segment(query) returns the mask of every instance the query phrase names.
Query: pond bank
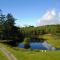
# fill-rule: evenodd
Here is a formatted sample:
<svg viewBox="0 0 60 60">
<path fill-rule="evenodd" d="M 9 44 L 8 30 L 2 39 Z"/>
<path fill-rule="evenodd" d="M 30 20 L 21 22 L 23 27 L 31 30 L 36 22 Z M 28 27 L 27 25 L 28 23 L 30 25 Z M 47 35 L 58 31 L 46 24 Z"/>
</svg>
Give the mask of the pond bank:
<svg viewBox="0 0 60 60">
<path fill-rule="evenodd" d="M 46 41 L 42 42 L 33 42 L 35 43 L 32 42 L 29 44 L 31 49 L 35 49 L 42 50 L 60 50 L 60 48 L 53 47 L 53 46 Z M 24 48 L 24 45 L 25 44 L 21 43 L 17 46 L 20 48 Z"/>
</svg>

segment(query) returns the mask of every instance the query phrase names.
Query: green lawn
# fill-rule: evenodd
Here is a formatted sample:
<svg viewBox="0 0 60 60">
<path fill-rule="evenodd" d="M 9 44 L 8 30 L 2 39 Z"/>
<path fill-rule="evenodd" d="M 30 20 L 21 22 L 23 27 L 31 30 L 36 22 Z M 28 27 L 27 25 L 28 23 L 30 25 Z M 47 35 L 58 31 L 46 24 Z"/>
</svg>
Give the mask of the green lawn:
<svg viewBox="0 0 60 60">
<path fill-rule="evenodd" d="M 4 55 L 2 51 L 0 51 L 0 60 L 8 60 L 6 56 Z"/>
<path fill-rule="evenodd" d="M 43 38 L 47 40 L 48 42 L 49 43 L 55 47 L 56 47 L 60 48 L 60 37 L 54 35 L 48 34 L 44 35 L 43 34 Z"/>
<path fill-rule="evenodd" d="M 29 51 L 21 50 L 22 49 L 18 50 L 9 49 L 18 59 L 19 60 L 60 60 L 60 51 L 49 51 L 45 52 L 39 51 L 31 51 L 27 50 Z"/>
<path fill-rule="evenodd" d="M 60 51 L 48 51 L 47 49 L 47 52 L 43 52 L 40 50 L 36 50 L 32 51 L 29 49 L 30 50 L 16 48 L 13 48 L 7 45 L 1 44 L 1 46 L 3 46 L 9 50 L 10 52 L 16 56 L 18 60 L 60 60 Z"/>
</svg>

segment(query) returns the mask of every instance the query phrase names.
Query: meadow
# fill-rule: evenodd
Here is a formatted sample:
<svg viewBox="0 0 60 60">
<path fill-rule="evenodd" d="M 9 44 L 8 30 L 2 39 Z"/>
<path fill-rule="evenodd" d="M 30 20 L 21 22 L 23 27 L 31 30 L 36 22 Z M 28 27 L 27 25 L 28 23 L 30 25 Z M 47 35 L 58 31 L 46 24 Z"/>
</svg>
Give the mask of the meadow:
<svg viewBox="0 0 60 60">
<path fill-rule="evenodd" d="M 46 53 L 44 49 L 44 51 L 40 50 L 35 50 L 27 49 L 23 49 L 16 47 L 12 47 L 6 44 L 0 43 L 0 46 L 3 47 L 4 47 L 9 51 L 19 60 L 60 60 L 60 51 L 58 50 L 54 51 L 46 50 Z M 1 51 L 0 54 L 1 56 Z M 2 58 L 0 55 L 1 58 L 0 59 Z M 4 58 L 3 60 L 5 60 Z M 6 60 L 7 60 L 7 59 L 6 58 Z"/>
<path fill-rule="evenodd" d="M 0 60 L 8 60 L 8 59 L 1 50 L 0 52 Z"/>
</svg>

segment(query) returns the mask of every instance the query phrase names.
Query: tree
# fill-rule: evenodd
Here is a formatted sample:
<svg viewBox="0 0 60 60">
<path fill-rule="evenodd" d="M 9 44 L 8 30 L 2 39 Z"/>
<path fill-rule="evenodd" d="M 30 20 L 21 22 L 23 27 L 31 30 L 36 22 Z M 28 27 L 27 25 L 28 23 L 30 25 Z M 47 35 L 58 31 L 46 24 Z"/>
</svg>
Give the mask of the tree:
<svg viewBox="0 0 60 60">
<path fill-rule="evenodd" d="M 4 37 L 4 28 L 5 18 L 5 14 L 4 16 L 1 9 L 0 12 L 0 39 L 3 39 Z"/>
<path fill-rule="evenodd" d="M 4 24 L 5 28 L 4 33 L 5 31 L 5 35 L 6 37 L 4 38 L 11 39 L 12 36 L 11 36 L 14 25 L 15 21 L 14 17 L 10 14 L 8 13 L 6 17 L 6 20 Z"/>
<path fill-rule="evenodd" d="M 24 38 L 22 33 L 21 33 L 19 29 L 21 28 L 15 26 L 15 19 L 11 14 L 7 14 L 5 24 L 5 38 L 11 42 L 12 44 L 10 45 L 16 45 L 22 41 L 23 41 L 23 37 Z"/>
</svg>

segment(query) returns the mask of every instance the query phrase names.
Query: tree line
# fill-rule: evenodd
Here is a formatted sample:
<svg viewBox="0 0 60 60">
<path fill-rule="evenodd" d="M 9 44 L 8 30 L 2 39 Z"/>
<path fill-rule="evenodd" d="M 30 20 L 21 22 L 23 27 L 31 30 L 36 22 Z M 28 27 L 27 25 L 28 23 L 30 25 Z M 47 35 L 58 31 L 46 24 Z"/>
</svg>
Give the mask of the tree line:
<svg viewBox="0 0 60 60">
<path fill-rule="evenodd" d="M 6 40 L 11 43 L 16 45 L 17 44 L 24 41 L 27 45 L 29 42 L 43 42 L 45 39 L 42 38 L 41 35 L 48 34 L 57 35 L 55 36 L 60 36 L 60 24 L 54 25 L 50 25 L 40 26 L 34 27 L 36 26 L 30 26 L 26 27 L 28 26 L 23 27 L 19 27 L 15 26 L 15 22 L 16 20 L 11 13 L 9 13 L 6 15 L 3 14 L 1 10 L 0 11 L 0 40 Z"/>
<path fill-rule="evenodd" d="M 23 35 L 20 31 L 19 29 L 21 29 L 19 27 L 15 26 L 15 20 L 16 20 L 11 13 L 9 13 L 6 15 L 4 15 L 1 11 L 0 9 L 1 14 L 0 12 L 0 40 L 8 40 L 6 41 L 13 43 L 11 44 L 15 44 L 22 41 L 23 39 Z"/>
<path fill-rule="evenodd" d="M 60 37 L 60 24 L 56 24 L 58 25 L 51 25 L 39 26 L 35 27 L 33 26 L 29 26 L 21 27 L 20 30 L 23 34 L 24 36 L 24 45 L 25 43 L 24 47 L 26 48 L 29 48 L 30 47 L 29 44 L 31 42 L 43 42 L 47 39 L 44 39 L 42 36 L 46 34 L 52 34 L 50 35 Z"/>
<path fill-rule="evenodd" d="M 38 37 L 40 35 L 49 34 L 56 35 L 56 36 L 60 35 L 60 24 L 56 24 L 58 25 L 51 25 L 39 26 L 35 27 L 33 26 L 23 27 L 20 29 L 22 33 L 23 33 L 25 37 L 35 37 L 33 36 Z"/>
</svg>

